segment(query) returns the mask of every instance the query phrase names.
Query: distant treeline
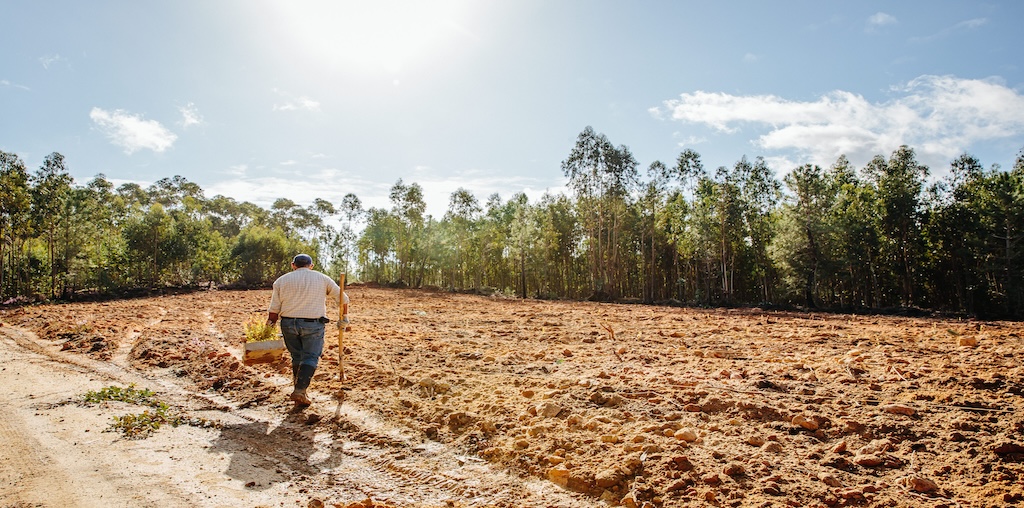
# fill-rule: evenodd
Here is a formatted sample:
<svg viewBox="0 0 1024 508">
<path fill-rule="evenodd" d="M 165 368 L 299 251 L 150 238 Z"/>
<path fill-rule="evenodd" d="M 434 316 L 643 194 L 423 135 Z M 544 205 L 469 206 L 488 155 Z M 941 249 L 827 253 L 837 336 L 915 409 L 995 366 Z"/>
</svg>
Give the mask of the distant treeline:
<svg viewBox="0 0 1024 508">
<path fill-rule="evenodd" d="M 358 197 L 349 193 L 338 205 L 319 199 L 306 208 L 282 197 L 268 209 L 219 195 L 208 199 L 198 185 L 176 175 L 145 188 L 129 182 L 116 188 L 101 174 L 83 186 L 75 184 L 60 153 L 51 153 L 32 175 L 18 156 L 0 151 L 0 303 L 126 294 L 144 289 L 214 285 L 263 288 L 287 270 L 295 252 L 311 252 L 326 273 L 384 285 L 498 292 L 526 297 L 636 301 L 704 306 L 777 305 L 855 311 L 923 309 L 989 317 L 1024 318 L 1024 269 L 1020 245 L 1024 226 L 1024 152 L 1018 155 L 1011 170 L 984 167 L 968 153 L 952 161 L 947 178 L 928 184 L 929 168 L 917 163 L 913 149 L 905 145 L 857 170 L 842 156 L 829 168 L 804 164 L 778 179 L 760 157 L 707 171 L 698 153 L 685 149 L 672 164 L 652 162 L 643 177 L 629 149 L 586 127 L 562 164 L 571 195 L 547 194 L 532 204 L 521 192 L 505 202 L 495 193 L 482 204 L 468 189 L 454 191 L 443 218 L 428 216 L 421 186 L 399 180 L 390 191 L 391 208 L 363 208 Z"/>
</svg>

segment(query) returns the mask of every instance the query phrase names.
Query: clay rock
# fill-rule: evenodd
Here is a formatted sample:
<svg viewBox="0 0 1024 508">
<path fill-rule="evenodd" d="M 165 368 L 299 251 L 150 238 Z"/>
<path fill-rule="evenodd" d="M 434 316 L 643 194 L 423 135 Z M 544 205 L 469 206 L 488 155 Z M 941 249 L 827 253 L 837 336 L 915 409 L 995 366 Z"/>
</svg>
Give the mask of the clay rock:
<svg viewBox="0 0 1024 508">
<path fill-rule="evenodd" d="M 890 439 L 877 439 L 872 441 L 862 447 L 857 451 L 856 455 L 871 455 L 883 453 L 891 450 L 893 445 Z"/>
<path fill-rule="evenodd" d="M 913 416 L 916 412 L 914 408 L 906 405 L 900 404 L 889 404 L 881 408 L 884 412 L 892 414 L 900 414 L 909 416 Z"/>
<path fill-rule="evenodd" d="M 611 468 L 598 472 L 595 476 L 595 484 L 599 487 L 606 489 L 617 485 L 623 480 L 623 473 L 619 470 L 615 468 Z"/>
<path fill-rule="evenodd" d="M 860 488 L 854 487 L 839 491 L 838 494 L 841 498 L 848 500 L 855 499 L 863 499 L 865 493 Z"/>
<path fill-rule="evenodd" d="M 677 440 L 689 442 L 695 442 L 698 438 L 696 432 L 692 429 L 680 429 L 674 433 L 674 436 Z"/>
<path fill-rule="evenodd" d="M 885 461 L 880 455 L 872 454 L 867 455 L 858 455 L 854 458 L 853 462 L 858 465 L 869 467 L 875 467 L 880 465 Z"/>
<path fill-rule="evenodd" d="M 623 397 L 614 393 L 610 394 L 606 394 L 600 391 L 594 391 L 590 397 L 590 401 L 595 404 L 607 407 L 615 407 L 623 403 Z"/>
<path fill-rule="evenodd" d="M 818 474 L 818 479 L 822 482 L 831 487 L 840 487 L 841 485 L 840 480 L 830 473 L 823 472 Z"/>
<path fill-rule="evenodd" d="M 930 493 L 938 490 L 939 488 L 937 484 L 933 481 L 925 478 L 917 477 L 910 477 L 906 479 L 906 485 L 913 491 L 921 493 Z"/>
<path fill-rule="evenodd" d="M 723 473 L 728 476 L 733 477 L 744 475 L 746 471 L 743 465 L 737 462 L 733 462 L 725 466 Z"/>
<path fill-rule="evenodd" d="M 801 427 L 805 429 L 810 431 L 814 431 L 818 430 L 819 426 L 815 421 L 807 419 L 807 418 L 801 415 L 797 415 L 791 420 L 792 425 Z"/>
<path fill-rule="evenodd" d="M 551 418 L 555 417 L 562 412 L 563 408 L 559 405 L 555 403 L 551 402 L 546 402 L 536 407 L 537 414 L 541 416 Z"/>
<path fill-rule="evenodd" d="M 965 347 L 976 347 L 979 345 L 979 341 L 977 337 L 970 337 L 962 336 L 958 338 L 958 345 Z"/>
<path fill-rule="evenodd" d="M 638 508 L 641 506 L 638 502 L 634 493 L 629 493 L 620 500 L 619 499 L 619 504 L 627 508 Z"/>
<path fill-rule="evenodd" d="M 1021 444 L 1015 443 L 1003 443 L 993 448 L 993 452 L 999 455 L 1018 454 L 1024 453 L 1024 448 Z"/>
<path fill-rule="evenodd" d="M 564 465 L 560 464 L 552 468 L 548 472 L 548 479 L 559 486 L 566 487 L 570 477 L 570 472 Z"/>
<path fill-rule="evenodd" d="M 784 493 L 781 488 L 779 484 L 775 482 L 769 482 L 761 488 L 761 492 L 767 495 L 774 496 L 782 496 Z"/>
<path fill-rule="evenodd" d="M 671 458 L 671 468 L 684 472 L 690 471 L 694 468 L 693 464 L 689 461 L 688 457 L 684 456 L 677 456 Z"/>
<path fill-rule="evenodd" d="M 831 450 L 833 454 L 834 453 L 838 454 L 846 452 L 848 447 L 848 443 L 844 440 L 842 440 L 835 444 Z"/>
</svg>

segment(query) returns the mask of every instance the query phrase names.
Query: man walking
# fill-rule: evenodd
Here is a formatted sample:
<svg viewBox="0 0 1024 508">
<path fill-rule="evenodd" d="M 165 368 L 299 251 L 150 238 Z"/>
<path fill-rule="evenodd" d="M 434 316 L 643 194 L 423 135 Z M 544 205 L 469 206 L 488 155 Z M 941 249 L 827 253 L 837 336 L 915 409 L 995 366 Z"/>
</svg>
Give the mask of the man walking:
<svg viewBox="0 0 1024 508">
<path fill-rule="evenodd" d="M 308 254 L 297 254 L 292 261 L 292 271 L 278 278 L 273 284 L 273 291 L 268 313 L 268 324 L 275 324 L 280 317 L 280 326 L 285 344 L 291 356 L 294 389 L 289 398 L 300 406 L 309 406 L 311 402 L 306 393 L 323 352 L 325 325 L 329 320 L 327 316 L 326 297 L 337 301 L 341 292 L 339 285 L 327 275 L 313 270 L 313 260 Z M 349 300 L 345 294 L 343 305 L 347 306 Z"/>
</svg>

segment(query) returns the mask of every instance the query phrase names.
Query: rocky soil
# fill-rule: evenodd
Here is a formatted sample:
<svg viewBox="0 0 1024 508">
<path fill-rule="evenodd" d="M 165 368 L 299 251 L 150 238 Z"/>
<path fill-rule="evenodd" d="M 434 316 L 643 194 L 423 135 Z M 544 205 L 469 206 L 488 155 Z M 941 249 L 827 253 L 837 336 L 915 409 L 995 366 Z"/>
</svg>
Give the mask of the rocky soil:
<svg viewBox="0 0 1024 508">
<path fill-rule="evenodd" d="M 26 347 L 97 370 L 103 365 L 120 366 L 195 421 L 214 422 L 210 428 L 191 429 L 238 453 L 224 469 L 237 485 L 237 500 L 280 491 L 271 501 L 328 506 L 867 506 L 976 507 L 1024 505 L 1024 324 L 942 318 L 797 313 L 751 309 L 711 310 L 638 305 L 547 301 L 350 286 L 352 328 L 342 336 L 329 324 L 325 354 L 312 386 L 314 406 L 296 412 L 287 401 L 290 377 L 287 355 L 277 363 L 247 366 L 241 362 L 242 323 L 266 310 L 270 291 L 209 291 L 117 301 L 20 307 L 0 310 L 1 332 L 27 334 L 4 348 Z M 178 429 L 157 430 L 165 438 Z"/>
</svg>

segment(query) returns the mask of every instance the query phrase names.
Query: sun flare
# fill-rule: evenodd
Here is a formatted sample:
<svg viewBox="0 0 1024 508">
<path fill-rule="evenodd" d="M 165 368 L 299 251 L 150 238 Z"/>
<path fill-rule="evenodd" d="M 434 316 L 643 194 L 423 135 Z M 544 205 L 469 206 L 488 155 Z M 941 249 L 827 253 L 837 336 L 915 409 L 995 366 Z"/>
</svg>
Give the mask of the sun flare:
<svg viewBox="0 0 1024 508">
<path fill-rule="evenodd" d="M 291 2 L 278 5 L 279 20 L 284 24 L 287 36 L 298 45 L 297 50 L 333 65 L 345 65 L 368 71 L 381 71 L 396 74 L 411 67 L 426 64 L 440 57 L 446 47 L 472 36 L 464 23 L 470 4 L 462 2 L 419 2 L 390 0 L 386 1 L 334 2 Z"/>
</svg>

